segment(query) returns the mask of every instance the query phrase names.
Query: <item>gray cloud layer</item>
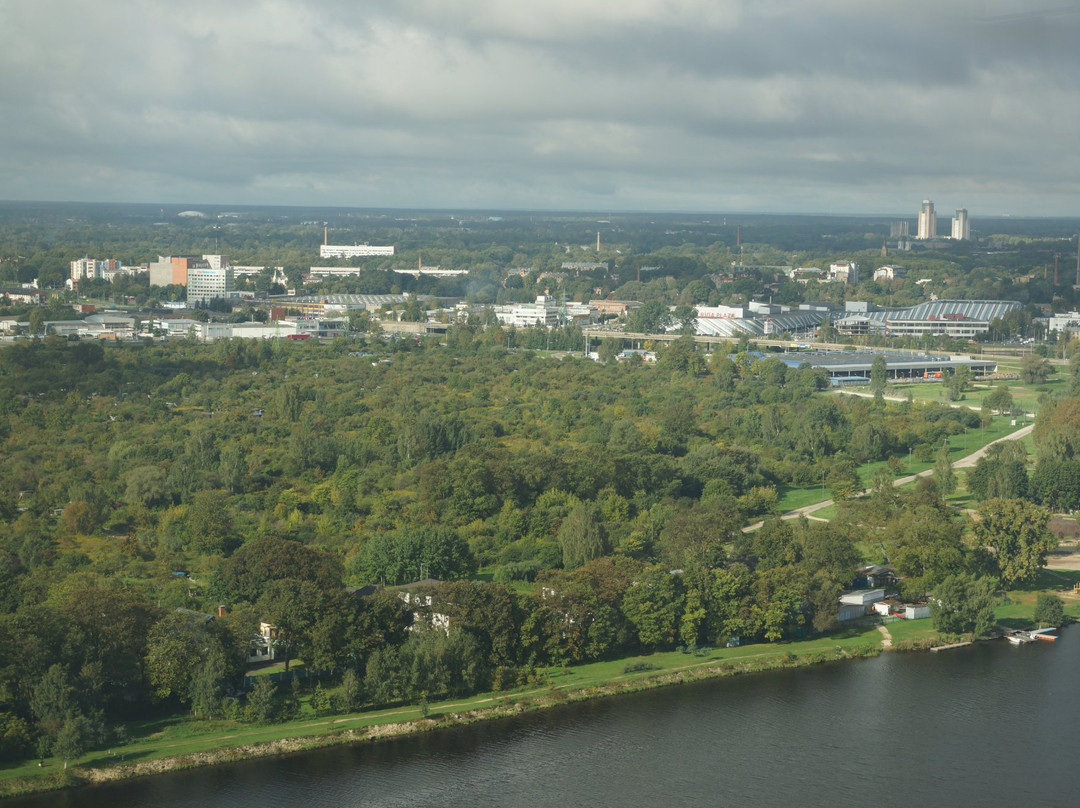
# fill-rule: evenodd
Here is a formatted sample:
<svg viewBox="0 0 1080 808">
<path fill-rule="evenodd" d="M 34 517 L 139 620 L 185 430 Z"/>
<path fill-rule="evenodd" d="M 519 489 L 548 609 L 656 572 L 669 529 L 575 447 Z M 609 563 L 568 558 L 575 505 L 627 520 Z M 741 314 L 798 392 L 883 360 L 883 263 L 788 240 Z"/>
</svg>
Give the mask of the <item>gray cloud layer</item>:
<svg viewBox="0 0 1080 808">
<path fill-rule="evenodd" d="M 1063 0 L 914 0 L 901 4 L 859 0 L 508 0 L 114 0 L 0 0 L 0 198 L 396 206 L 814 211 L 914 211 L 922 197 L 988 214 L 1071 215 L 1078 208 L 1080 109 L 1080 11 Z"/>
</svg>

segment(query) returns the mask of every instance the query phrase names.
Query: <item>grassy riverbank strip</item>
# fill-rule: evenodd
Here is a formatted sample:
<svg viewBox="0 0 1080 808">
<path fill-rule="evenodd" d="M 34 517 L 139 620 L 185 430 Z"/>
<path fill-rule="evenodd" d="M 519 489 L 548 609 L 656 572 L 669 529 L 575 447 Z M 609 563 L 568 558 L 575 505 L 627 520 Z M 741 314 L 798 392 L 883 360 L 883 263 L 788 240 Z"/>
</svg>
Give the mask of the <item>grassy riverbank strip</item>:
<svg viewBox="0 0 1080 808">
<path fill-rule="evenodd" d="M 805 666 L 879 654 L 887 636 L 891 651 L 925 650 L 944 641 L 928 619 L 889 623 L 883 632 L 876 622 L 862 623 L 827 635 L 791 642 L 656 653 L 571 667 L 553 667 L 538 671 L 540 683 L 510 691 L 494 692 L 466 698 L 316 718 L 305 698 L 305 716 L 294 722 L 256 726 L 232 721 L 203 721 L 180 716 L 128 726 L 132 742 L 106 751 L 97 751 L 70 762 L 66 772 L 61 760 L 47 758 L 42 769 L 33 761 L 0 769 L 0 798 L 89 784 L 102 783 L 236 761 L 301 752 L 335 745 L 371 742 L 404 737 L 443 728 L 518 715 L 569 703 L 706 679 Z M 1069 580 L 1076 573 L 1043 570 L 1037 589 L 1014 591 L 996 608 L 999 624 L 1030 628 L 1036 595 Z M 1080 620 L 1080 594 L 1063 593 L 1066 616 Z"/>
<path fill-rule="evenodd" d="M 825 636 L 793 642 L 685 652 L 666 652 L 564 668 L 541 670 L 542 685 L 460 699 L 321 718 L 309 717 L 287 723 L 259 726 L 227 721 L 206 722 L 183 718 L 154 722 L 135 728 L 133 741 L 125 746 L 94 752 L 70 762 L 65 773 L 62 761 L 47 758 L 45 767 L 39 768 L 36 761 L 0 770 L 0 797 L 124 779 L 260 757 L 280 755 L 334 745 L 398 738 L 446 727 L 511 716 L 568 703 L 692 681 L 876 655 L 881 649 L 881 636 L 874 626 L 863 625 Z"/>
</svg>

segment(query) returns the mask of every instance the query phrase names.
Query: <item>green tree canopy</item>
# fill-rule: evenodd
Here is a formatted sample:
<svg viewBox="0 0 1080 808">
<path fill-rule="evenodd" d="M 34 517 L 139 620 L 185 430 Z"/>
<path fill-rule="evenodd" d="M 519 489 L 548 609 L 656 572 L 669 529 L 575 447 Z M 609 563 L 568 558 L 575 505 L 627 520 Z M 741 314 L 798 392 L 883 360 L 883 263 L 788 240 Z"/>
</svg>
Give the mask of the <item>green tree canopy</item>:
<svg viewBox="0 0 1080 808">
<path fill-rule="evenodd" d="M 977 578 L 967 573 L 960 573 L 944 578 L 934 589 L 929 602 L 934 629 L 951 634 L 973 633 L 980 638 L 989 635 L 994 626 L 994 608 L 996 604 L 997 580 L 990 578 Z"/>
<path fill-rule="evenodd" d="M 980 506 L 980 519 L 974 525 L 974 535 L 980 545 L 990 550 L 995 560 L 1003 584 L 1007 587 L 1033 582 L 1041 568 L 1045 566 L 1047 554 L 1057 546 L 1057 541 L 1047 528 L 1049 513 L 1044 508 L 1024 500 L 1012 499 L 990 499 Z"/>
</svg>

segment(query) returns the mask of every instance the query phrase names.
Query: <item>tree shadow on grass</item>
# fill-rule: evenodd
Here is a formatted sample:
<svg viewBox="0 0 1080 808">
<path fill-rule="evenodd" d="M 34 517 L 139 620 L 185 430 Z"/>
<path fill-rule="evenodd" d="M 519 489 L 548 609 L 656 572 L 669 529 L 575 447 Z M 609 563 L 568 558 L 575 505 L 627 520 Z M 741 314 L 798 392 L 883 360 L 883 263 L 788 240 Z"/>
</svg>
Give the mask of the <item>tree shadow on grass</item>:
<svg viewBox="0 0 1080 808">
<path fill-rule="evenodd" d="M 1040 569 L 1036 578 L 1031 584 L 1018 584 L 1013 587 L 1014 591 L 1030 592 L 1048 590 L 1072 589 L 1080 579 L 1080 570 L 1060 570 Z"/>
<path fill-rule="evenodd" d="M 859 625 L 852 625 L 852 626 L 832 631 L 827 634 L 817 635 L 817 637 L 828 637 L 832 639 L 849 639 L 861 637 L 866 634 L 866 628 L 868 624 L 866 621 L 857 621 Z"/>
<path fill-rule="evenodd" d="M 999 625 L 1005 628 L 1017 630 L 1027 630 L 1033 628 L 1034 624 L 1032 620 L 1025 618 L 1004 618 L 997 621 Z"/>
</svg>

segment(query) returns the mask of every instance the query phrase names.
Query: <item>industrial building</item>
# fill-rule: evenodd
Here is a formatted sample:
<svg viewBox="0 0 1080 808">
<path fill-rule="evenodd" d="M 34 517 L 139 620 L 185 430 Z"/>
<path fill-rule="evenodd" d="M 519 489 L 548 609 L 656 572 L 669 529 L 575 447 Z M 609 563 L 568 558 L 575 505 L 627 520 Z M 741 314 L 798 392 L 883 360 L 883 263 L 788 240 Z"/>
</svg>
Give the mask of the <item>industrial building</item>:
<svg viewBox="0 0 1080 808">
<path fill-rule="evenodd" d="M 737 339 L 743 336 L 762 337 L 778 334 L 812 334 L 820 324 L 835 308 L 829 304 L 804 303 L 797 308 L 773 304 L 753 302 L 744 307 L 719 306 L 715 307 L 700 306 L 696 308 L 695 333 L 700 336 L 706 336 L 724 339 Z"/>
<path fill-rule="evenodd" d="M 873 362 L 877 356 L 883 356 L 886 362 L 887 376 L 890 380 L 936 379 L 951 375 L 960 367 L 967 366 L 976 377 L 994 373 L 998 367 L 996 361 L 960 355 L 939 355 L 899 352 L 877 353 L 869 351 L 817 351 L 779 354 L 758 354 L 762 358 L 777 358 L 792 368 L 807 364 L 814 368 L 824 369 L 835 386 L 846 384 L 864 384 L 869 381 Z"/>
<path fill-rule="evenodd" d="M 982 334 L 989 330 L 990 323 L 1021 307 L 1018 301 L 956 300 L 936 300 L 901 309 L 877 309 L 864 303 L 859 305 L 864 311 L 857 311 L 849 304 L 847 312 L 833 323 L 839 333 L 855 336 L 877 333 L 892 336 L 919 335 L 925 334 L 969 338 Z"/>
<path fill-rule="evenodd" d="M 539 295 L 534 303 L 522 303 L 510 305 L 499 305 L 494 307 L 495 314 L 501 324 L 521 328 L 537 326 L 552 328 L 571 321 L 586 324 L 596 321 L 592 311 L 588 304 L 560 302 L 549 296 Z"/>
<path fill-rule="evenodd" d="M 360 294 L 327 294 L 325 295 L 291 296 L 270 296 L 271 307 L 291 311 L 296 311 L 305 316 L 341 315 L 349 311 L 360 310 L 374 311 L 385 306 L 405 305 L 410 296 L 399 294 L 364 295 Z"/>
<path fill-rule="evenodd" d="M 387 246 L 369 245 L 337 245 L 321 244 L 319 254 L 320 258 L 351 258 L 356 257 L 393 256 L 396 248 L 392 245 Z"/>
</svg>

